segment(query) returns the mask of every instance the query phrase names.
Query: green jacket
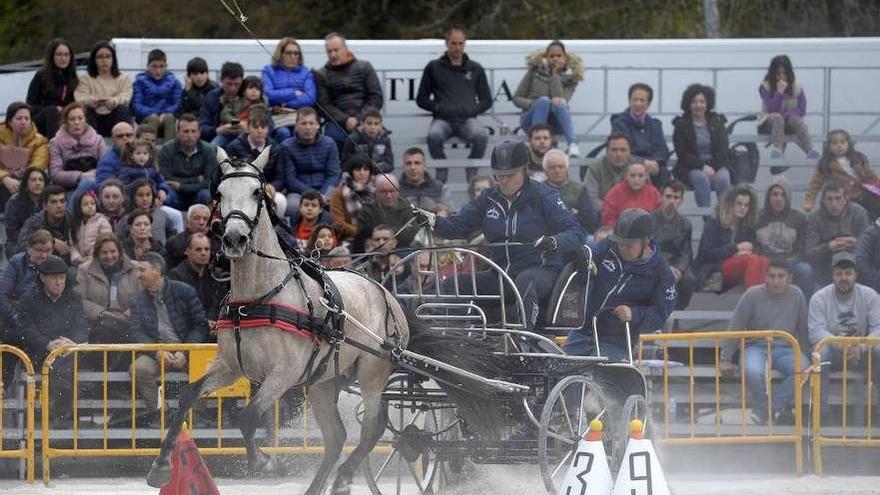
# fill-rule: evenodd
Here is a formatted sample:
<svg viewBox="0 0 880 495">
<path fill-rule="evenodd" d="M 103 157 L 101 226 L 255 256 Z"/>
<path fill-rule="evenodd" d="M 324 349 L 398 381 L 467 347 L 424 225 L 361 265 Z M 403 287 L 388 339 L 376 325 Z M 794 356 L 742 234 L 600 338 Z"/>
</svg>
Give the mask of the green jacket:
<svg viewBox="0 0 880 495">
<path fill-rule="evenodd" d="M 603 205 L 603 199 L 613 186 L 625 178 L 626 168 L 616 169 L 607 161 L 607 156 L 603 156 L 600 160 L 590 165 L 584 180 L 594 206 L 595 210 L 601 212 Z"/>
<path fill-rule="evenodd" d="M 359 238 L 364 239 L 371 237 L 373 229 L 377 226 L 382 224 L 390 226 L 395 233 L 413 218 L 412 206 L 406 199 L 399 197 L 397 203 L 390 207 L 382 205 L 376 200 L 363 206 L 359 212 L 356 224 L 360 227 Z M 397 235 L 397 248 L 409 247 L 420 228 L 413 222 Z"/>
<path fill-rule="evenodd" d="M 216 149 L 210 143 L 200 140 L 196 145 L 196 152 L 188 157 L 180 148 L 178 140 L 174 139 L 164 144 L 159 153 L 159 159 L 160 171 L 166 180 L 180 182 L 179 192 L 186 194 L 193 194 L 203 189 L 209 188 L 211 179 L 217 166 Z"/>
</svg>

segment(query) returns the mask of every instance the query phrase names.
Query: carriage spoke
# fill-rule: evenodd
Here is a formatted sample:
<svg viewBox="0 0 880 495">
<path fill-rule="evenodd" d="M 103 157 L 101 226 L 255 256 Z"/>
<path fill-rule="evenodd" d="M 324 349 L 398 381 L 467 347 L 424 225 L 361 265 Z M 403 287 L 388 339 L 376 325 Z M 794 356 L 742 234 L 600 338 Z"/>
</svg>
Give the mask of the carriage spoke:
<svg viewBox="0 0 880 495">
<path fill-rule="evenodd" d="M 423 477 L 419 474 L 415 468 L 415 463 L 408 463 L 407 464 L 415 482 L 418 489 L 420 493 L 424 495 L 425 491 L 422 483 Z"/>
<path fill-rule="evenodd" d="M 564 393 L 560 394 L 559 398 L 565 423 L 568 427 L 571 436 L 577 435 L 571 422 L 571 418 L 569 413 L 565 399 Z"/>
<path fill-rule="evenodd" d="M 391 452 L 386 458 L 377 471 L 374 477 L 374 481 L 377 483 L 388 466 L 393 458 L 398 452 L 397 448 L 393 448 Z"/>
<path fill-rule="evenodd" d="M 551 477 L 555 478 L 559 471 L 562 467 L 567 465 L 568 462 L 571 457 L 572 452 L 573 451 L 569 450 L 564 457 L 558 464 L 552 472 Z"/>
<path fill-rule="evenodd" d="M 403 454 L 397 456 L 396 482 L 396 494 L 401 495 L 401 489 L 402 485 L 401 480 L 401 467 L 403 459 Z"/>
<path fill-rule="evenodd" d="M 586 384 L 582 383 L 581 386 L 581 391 L 579 405 L 578 409 L 577 432 L 579 433 L 583 431 L 583 421 L 585 401 L 586 389 Z"/>
</svg>

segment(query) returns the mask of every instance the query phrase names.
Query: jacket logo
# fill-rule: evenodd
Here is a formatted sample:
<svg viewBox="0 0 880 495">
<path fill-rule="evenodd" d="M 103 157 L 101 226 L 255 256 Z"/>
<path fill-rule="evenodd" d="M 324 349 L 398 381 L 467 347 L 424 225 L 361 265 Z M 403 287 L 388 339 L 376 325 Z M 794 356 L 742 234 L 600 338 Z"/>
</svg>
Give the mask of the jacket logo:
<svg viewBox="0 0 880 495">
<path fill-rule="evenodd" d="M 471 80 L 472 78 L 472 71 L 466 71 L 464 74 L 464 78 L 467 80 Z"/>
<path fill-rule="evenodd" d="M 500 218 L 500 213 L 497 209 L 493 207 L 486 212 L 486 217 L 493 220 L 496 220 Z"/>
<path fill-rule="evenodd" d="M 556 202 L 557 204 L 561 209 L 566 210 L 567 208 L 567 207 L 564 202 L 561 198 L 558 198 Z"/>
<path fill-rule="evenodd" d="M 375 144 L 374 148 L 376 155 L 383 155 L 386 149 L 386 145 L 384 144 Z"/>
<path fill-rule="evenodd" d="M 607 259 L 606 259 L 602 261 L 602 263 L 603 267 L 610 272 L 614 272 L 616 269 L 616 265 L 613 260 Z"/>
<path fill-rule="evenodd" d="M 674 301 L 677 297 L 677 295 L 675 285 L 671 285 L 670 287 L 666 289 L 666 300 L 669 301 Z"/>
</svg>

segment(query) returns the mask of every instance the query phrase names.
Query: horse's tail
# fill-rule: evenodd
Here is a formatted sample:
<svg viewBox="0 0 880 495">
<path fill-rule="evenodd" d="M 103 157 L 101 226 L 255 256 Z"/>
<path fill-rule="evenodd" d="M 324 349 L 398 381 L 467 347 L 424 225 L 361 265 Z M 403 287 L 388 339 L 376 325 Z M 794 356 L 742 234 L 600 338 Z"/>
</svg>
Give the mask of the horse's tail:
<svg viewBox="0 0 880 495">
<path fill-rule="evenodd" d="M 501 356 L 494 354 L 497 349 L 497 340 L 487 340 L 480 332 L 454 329 L 437 330 L 428 328 L 426 324 L 411 314 L 407 313 L 410 335 L 408 349 L 440 361 L 463 369 L 486 378 L 504 378 L 510 375 L 510 363 Z M 487 387 L 477 381 L 468 379 L 452 372 L 431 370 L 438 383 L 453 400 L 463 418 L 486 438 L 490 439 L 499 437 L 504 421 L 503 410 L 488 395 Z"/>
</svg>

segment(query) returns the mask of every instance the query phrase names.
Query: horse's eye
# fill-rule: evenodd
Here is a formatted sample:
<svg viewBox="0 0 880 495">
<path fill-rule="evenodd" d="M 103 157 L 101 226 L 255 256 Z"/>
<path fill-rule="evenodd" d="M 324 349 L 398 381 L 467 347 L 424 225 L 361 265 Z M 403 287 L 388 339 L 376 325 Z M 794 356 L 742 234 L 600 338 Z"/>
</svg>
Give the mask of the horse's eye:
<svg viewBox="0 0 880 495">
<path fill-rule="evenodd" d="M 262 197 L 262 189 L 260 188 L 258 188 L 253 191 L 253 196 L 258 199 Z"/>
</svg>

